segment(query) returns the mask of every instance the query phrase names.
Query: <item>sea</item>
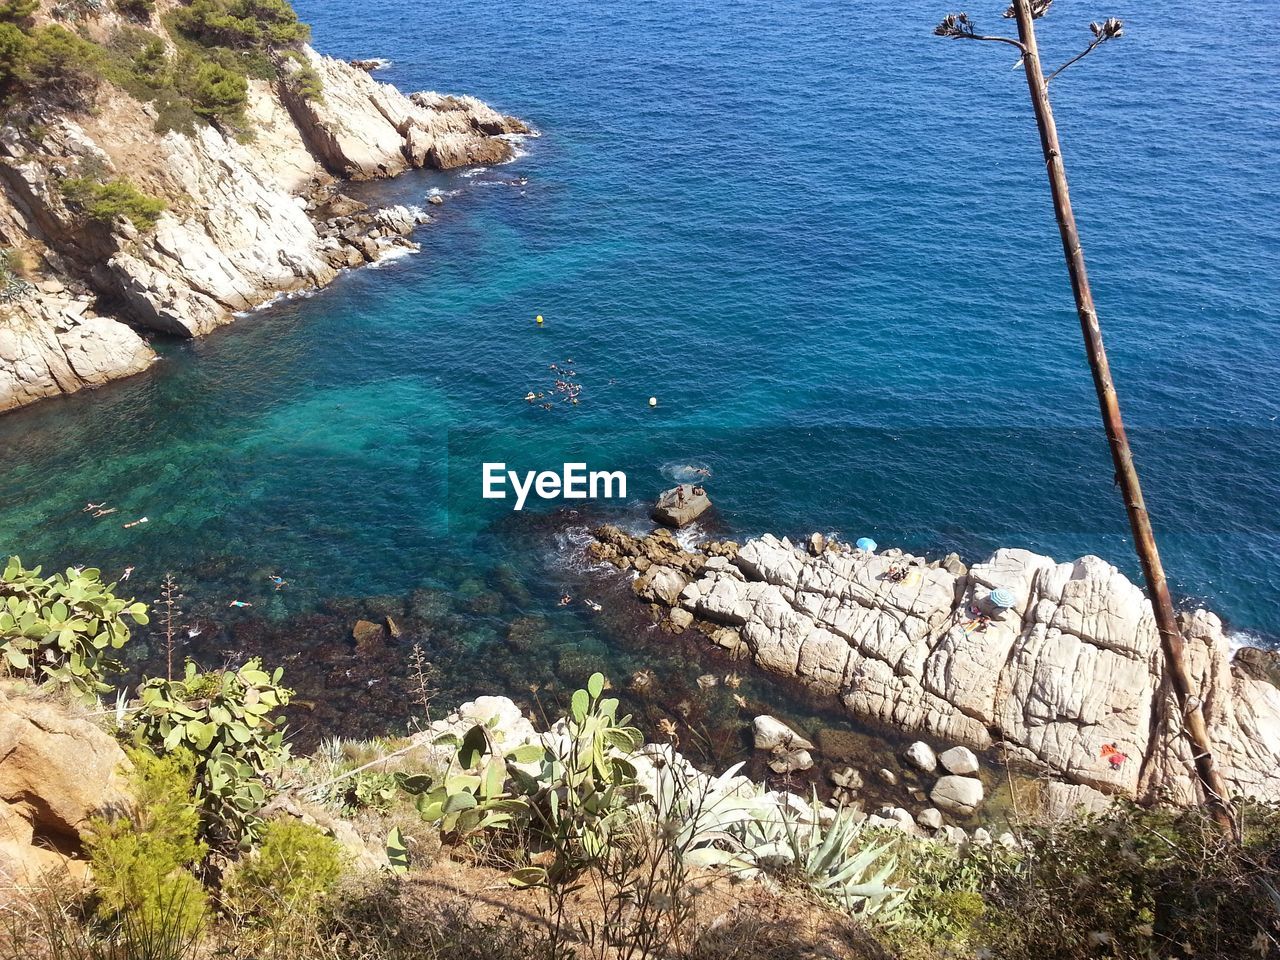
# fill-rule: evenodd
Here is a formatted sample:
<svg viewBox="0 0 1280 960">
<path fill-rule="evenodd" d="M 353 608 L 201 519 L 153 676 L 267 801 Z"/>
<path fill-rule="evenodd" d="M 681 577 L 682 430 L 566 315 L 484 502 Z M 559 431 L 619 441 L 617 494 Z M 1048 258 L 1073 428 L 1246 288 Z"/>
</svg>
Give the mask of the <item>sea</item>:
<svg viewBox="0 0 1280 960">
<path fill-rule="evenodd" d="M 432 665 L 435 712 L 477 693 L 508 693 L 547 713 L 596 668 L 622 689 L 653 669 L 662 692 L 635 706 L 649 723 L 673 716 L 727 759 L 742 721 L 730 688 L 757 710 L 823 711 L 696 641 L 658 631 L 621 578 L 590 564 L 583 548 L 599 522 L 645 531 L 651 501 L 675 480 L 701 476 L 715 505 L 686 538 L 823 533 L 973 562 L 1007 546 L 1069 559 L 1094 553 L 1139 578 L 1080 336 L 1023 74 L 1009 47 L 933 37 L 947 3 L 718 0 L 529 3 L 522 0 L 297 0 L 320 51 L 342 58 L 385 58 L 375 76 L 405 89 L 474 94 L 535 127 L 506 165 L 447 172 L 421 171 L 351 189 L 366 202 L 423 205 L 434 218 L 414 235 L 422 251 L 345 275 L 316 295 L 278 301 L 197 342 L 156 341 L 163 359 L 143 376 L 0 417 L 0 550 L 46 566 L 92 565 L 140 599 L 155 600 L 167 573 L 179 584 L 178 652 L 211 667 L 257 655 L 285 667 L 311 712 L 296 723 L 301 736 L 390 732 L 419 715 L 409 662 L 415 644 Z M 1171 586 L 1180 606 L 1214 609 L 1239 643 L 1274 645 L 1280 630 L 1280 67 L 1263 0 L 1214 5 L 1060 0 L 1039 26 L 1045 63 L 1065 62 L 1088 43 L 1090 20 L 1122 16 L 1126 31 L 1052 81 L 1052 96 L 1104 336 Z M 514 503 L 482 497 L 482 464 L 500 462 L 523 474 L 577 462 L 627 475 L 626 499 Z M 391 617 L 401 635 L 362 653 L 350 641 L 352 620 Z M 129 645 L 138 672 L 162 661 L 163 631 L 154 622 Z M 985 32 L 1011 31 L 994 0 L 969 11 Z M 85 503 L 107 503 L 118 512 L 94 519 Z"/>
</svg>

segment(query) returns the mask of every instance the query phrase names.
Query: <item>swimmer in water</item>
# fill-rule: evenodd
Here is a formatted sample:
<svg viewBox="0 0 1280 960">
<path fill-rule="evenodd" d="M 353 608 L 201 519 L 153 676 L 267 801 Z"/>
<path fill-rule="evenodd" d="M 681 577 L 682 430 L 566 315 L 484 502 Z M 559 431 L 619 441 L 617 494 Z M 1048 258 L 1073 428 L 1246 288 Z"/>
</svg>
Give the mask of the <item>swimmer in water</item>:
<svg viewBox="0 0 1280 960">
<path fill-rule="evenodd" d="M 583 602 L 594 612 L 600 612 L 602 609 L 602 605 L 590 599 L 587 599 Z"/>
<path fill-rule="evenodd" d="M 252 603 L 243 601 L 236 599 L 238 600 L 233 600 L 229 603 L 229 607 L 238 608 L 251 607 Z"/>
<path fill-rule="evenodd" d="M 274 584 L 274 589 L 278 590 L 283 586 L 287 585 L 287 581 L 277 575 L 271 575 L 267 578 Z"/>
<path fill-rule="evenodd" d="M 91 502 L 87 502 L 82 512 L 91 512 L 102 509 L 106 506 L 106 502 L 95 504 Z"/>
<path fill-rule="evenodd" d="M 119 578 L 121 582 L 129 580 L 135 568 L 134 566 L 127 566 Z"/>
<path fill-rule="evenodd" d="M 572 597 L 566 593 L 560 597 L 559 604 L 561 606 L 565 606 L 569 605 L 572 601 Z"/>
</svg>

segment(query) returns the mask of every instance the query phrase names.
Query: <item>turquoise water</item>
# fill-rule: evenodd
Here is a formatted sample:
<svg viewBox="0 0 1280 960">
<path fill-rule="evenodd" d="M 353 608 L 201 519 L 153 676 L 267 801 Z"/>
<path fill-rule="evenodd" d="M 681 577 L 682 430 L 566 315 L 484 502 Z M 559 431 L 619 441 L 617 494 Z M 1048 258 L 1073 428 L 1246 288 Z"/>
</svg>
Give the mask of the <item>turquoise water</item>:
<svg viewBox="0 0 1280 960">
<path fill-rule="evenodd" d="M 1080 342 L 1023 80 L 1003 50 L 929 36 L 945 5 L 737 2 L 364 4 L 302 0 L 319 48 L 342 57 L 386 56 L 395 62 L 379 76 L 405 88 L 473 92 L 541 130 L 514 163 L 475 173 L 417 173 L 360 190 L 373 199 L 421 203 L 431 189 L 448 193 L 416 256 L 345 276 L 322 294 L 265 309 L 197 343 L 163 344 L 164 361 L 138 379 L 0 418 L 0 546 L 31 559 L 133 567 L 138 595 L 152 596 L 165 569 L 182 579 L 206 657 L 280 652 L 308 631 L 338 647 L 354 599 L 433 590 L 443 609 L 419 606 L 454 694 L 566 678 L 558 662 L 585 654 L 621 672 L 652 656 L 655 641 L 639 621 L 556 606 L 562 591 L 607 590 L 575 563 L 583 529 L 599 517 L 636 523 L 681 463 L 711 468 L 712 534 L 839 532 L 939 555 L 953 549 L 973 559 L 1002 544 L 1028 547 L 1066 558 L 1090 551 L 1135 572 Z M 1258 1 L 1218 9 L 1207 23 L 1158 1 L 1057 5 L 1041 30 L 1046 59 L 1065 59 L 1084 41 L 1089 17 L 1123 15 L 1128 34 L 1054 81 L 1053 93 L 1103 326 L 1171 579 L 1178 597 L 1211 605 L 1237 630 L 1268 638 L 1280 632 L 1280 533 L 1277 527 L 1280 393 L 1279 78 L 1272 39 L 1253 30 L 1270 9 Z M 480 500 L 480 461 L 499 458 L 522 470 L 556 467 L 569 454 L 630 474 L 629 503 L 596 505 L 580 516 L 512 514 Z M 570 357 L 583 388 L 580 404 L 546 410 L 522 401 Z M 506 635 L 515 618 L 534 617 L 543 639 L 521 647 Z M 120 512 L 95 521 L 80 508 L 107 499 Z M 991 3 L 986 26 L 1006 26 Z"/>
</svg>

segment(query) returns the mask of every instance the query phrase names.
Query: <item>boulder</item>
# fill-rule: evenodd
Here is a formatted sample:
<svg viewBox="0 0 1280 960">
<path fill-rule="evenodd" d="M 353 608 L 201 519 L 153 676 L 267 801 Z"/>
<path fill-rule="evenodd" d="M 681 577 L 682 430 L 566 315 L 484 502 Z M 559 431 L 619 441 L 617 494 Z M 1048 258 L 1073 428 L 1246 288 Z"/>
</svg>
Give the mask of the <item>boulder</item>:
<svg viewBox="0 0 1280 960">
<path fill-rule="evenodd" d="M 767 764 L 773 772 L 782 775 L 800 772 L 810 769 L 815 765 L 809 750 L 800 748 L 774 750 Z"/>
<path fill-rule="evenodd" d="M 672 567 L 655 565 L 647 568 L 633 584 L 633 591 L 643 599 L 668 606 L 675 606 L 688 582 L 688 577 Z"/>
<path fill-rule="evenodd" d="M 1280 687 L 1280 650 L 1268 650 L 1252 647 L 1241 647 L 1235 653 L 1232 663 L 1235 668 L 1248 677 Z"/>
<path fill-rule="evenodd" d="M 355 642 L 357 650 L 361 653 L 368 653 L 384 639 L 384 625 L 361 619 L 355 622 L 352 628 L 352 636 Z"/>
<path fill-rule="evenodd" d="M 666 491 L 659 497 L 652 514 L 655 520 L 666 525 L 679 528 L 691 523 L 699 517 L 712 505 L 703 487 L 693 484 L 681 484 Z"/>
<path fill-rule="evenodd" d="M 674 632 L 682 632 L 690 627 L 694 621 L 693 615 L 686 610 L 675 606 L 670 612 L 667 619 L 670 627 Z"/>
<path fill-rule="evenodd" d="M 972 815 L 984 799 L 984 790 L 982 782 L 977 778 L 953 775 L 948 775 L 939 779 L 930 794 L 930 798 L 934 805 L 944 811 L 963 817 Z"/>
<path fill-rule="evenodd" d="M 846 767 L 830 770 L 828 776 L 832 783 L 836 786 L 851 792 L 855 792 L 863 787 L 863 777 L 859 771 L 851 767 Z"/>
<path fill-rule="evenodd" d="M 948 773 L 964 776 L 976 774 L 979 769 L 979 762 L 972 750 L 963 746 L 956 746 L 945 751 L 938 757 L 938 761 Z"/>
<path fill-rule="evenodd" d="M 769 715 L 760 715 L 755 717 L 752 724 L 754 745 L 757 750 L 774 750 L 780 748 L 799 748 L 809 750 L 813 749 L 813 744 L 781 721 Z"/>
<path fill-rule="evenodd" d="M 926 773 L 931 773 L 935 771 L 939 760 L 932 748 L 926 743 L 922 741 L 916 741 L 910 745 L 905 753 L 905 759 L 915 768 Z"/>
<path fill-rule="evenodd" d="M 68 863 L 81 854 L 82 834 L 93 817 L 125 808 L 129 802 L 127 776 L 130 764 L 116 741 L 94 724 L 57 702 L 0 693 L 0 875 L 15 879 Z"/>
<path fill-rule="evenodd" d="M 777 719 L 767 715 L 760 715 L 753 720 L 753 740 L 755 749 L 770 752 L 769 766 L 775 773 L 784 774 L 810 769 L 813 765 L 812 754 L 813 744 Z"/>
<path fill-rule="evenodd" d="M 915 820 L 920 826 L 929 830 L 938 830 L 944 825 L 943 817 L 940 811 L 935 808 L 932 807 L 922 810 Z"/>
</svg>

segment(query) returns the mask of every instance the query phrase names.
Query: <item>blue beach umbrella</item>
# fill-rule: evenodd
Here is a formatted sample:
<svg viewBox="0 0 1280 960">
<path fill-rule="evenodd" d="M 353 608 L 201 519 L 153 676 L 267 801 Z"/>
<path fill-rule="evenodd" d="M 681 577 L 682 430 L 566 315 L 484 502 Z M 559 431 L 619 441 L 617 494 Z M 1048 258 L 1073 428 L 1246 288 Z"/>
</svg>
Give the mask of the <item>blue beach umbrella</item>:
<svg viewBox="0 0 1280 960">
<path fill-rule="evenodd" d="M 869 552 L 873 552 L 877 549 L 877 545 L 875 541 L 866 537 L 862 537 L 856 541 L 855 547 L 862 551 Z"/>
<path fill-rule="evenodd" d="M 999 610 L 1008 610 L 1015 606 L 1016 599 L 1012 592 L 1003 588 L 996 588 L 989 593 L 988 599 L 992 606 Z"/>
</svg>

